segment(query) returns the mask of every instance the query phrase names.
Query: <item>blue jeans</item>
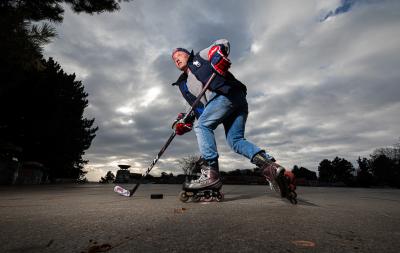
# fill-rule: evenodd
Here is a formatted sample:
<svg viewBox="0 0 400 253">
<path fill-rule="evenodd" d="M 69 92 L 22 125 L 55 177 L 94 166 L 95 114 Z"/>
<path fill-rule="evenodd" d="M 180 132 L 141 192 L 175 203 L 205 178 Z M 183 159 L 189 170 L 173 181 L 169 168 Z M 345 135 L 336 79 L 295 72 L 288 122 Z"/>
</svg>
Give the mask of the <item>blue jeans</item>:
<svg viewBox="0 0 400 253">
<path fill-rule="evenodd" d="M 261 151 L 261 149 L 244 138 L 245 126 L 248 114 L 248 106 L 245 93 L 240 91 L 235 91 L 227 95 L 217 94 L 209 101 L 200 117 L 195 125 L 195 131 L 201 155 L 204 159 L 212 163 L 217 160 L 219 156 L 217 151 L 217 147 L 215 139 L 214 131 L 221 122 L 224 125 L 226 138 L 228 145 L 237 153 L 243 155 L 251 160 L 254 155 Z"/>
</svg>

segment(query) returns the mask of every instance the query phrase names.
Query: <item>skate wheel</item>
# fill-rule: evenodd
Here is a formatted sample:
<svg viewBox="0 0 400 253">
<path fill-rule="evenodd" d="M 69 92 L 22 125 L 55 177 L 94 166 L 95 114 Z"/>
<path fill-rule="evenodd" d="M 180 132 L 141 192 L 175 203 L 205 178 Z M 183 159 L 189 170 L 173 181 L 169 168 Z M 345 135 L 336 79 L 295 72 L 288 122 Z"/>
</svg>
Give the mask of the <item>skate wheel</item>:
<svg viewBox="0 0 400 253">
<path fill-rule="evenodd" d="M 289 184 L 288 180 L 286 176 L 282 176 L 279 180 L 278 184 L 279 184 L 280 191 L 282 199 L 283 198 L 290 198 L 290 192 Z"/>
<path fill-rule="evenodd" d="M 201 200 L 205 202 L 210 202 L 214 199 L 213 198 L 211 193 L 206 191 L 205 193 L 204 191 L 204 195 L 202 199 Z"/>
<path fill-rule="evenodd" d="M 179 195 L 179 197 L 180 201 L 185 202 L 187 202 L 189 198 L 189 197 L 186 193 L 185 191 L 181 191 Z"/>
<path fill-rule="evenodd" d="M 288 195 L 288 200 L 293 204 L 297 204 L 297 198 L 296 200 L 297 194 L 294 192 L 290 192 Z"/>
<path fill-rule="evenodd" d="M 204 202 L 211 202 L 213 199 L 213 197 L 211 196 L 205 196 L 203 199 Z"/>
<path fill-rule="evenodd" d="M 192 201 L 195 202 L 199 202 L 201 198 L 201 197 L 197 195 L 193 195 L 192 197 Z"/>
<path fill-rule="evenodd" d="M 223 201 L 224 197 L 224 194 L 222 192 L 218 192 L 216 198 L 217 202 L 219 202 Z"/>
<path fill-rule="evenodd" d="M 281 198 L 284 198 L 288 196 L 287 188 L 285 184 L 285 182 L 279 181 L 278 181 L 276 186 L 274 188 L 279 195 L 280 193 Z"/>
</svg>

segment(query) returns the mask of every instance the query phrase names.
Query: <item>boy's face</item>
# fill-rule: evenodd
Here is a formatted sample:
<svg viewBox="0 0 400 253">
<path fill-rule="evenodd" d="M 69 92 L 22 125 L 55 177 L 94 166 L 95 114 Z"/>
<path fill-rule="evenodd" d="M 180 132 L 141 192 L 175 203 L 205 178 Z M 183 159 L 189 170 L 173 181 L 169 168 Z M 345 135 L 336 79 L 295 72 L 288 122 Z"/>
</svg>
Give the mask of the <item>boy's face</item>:
<svg viewBox="0 0 400 253">
<path fill-rule="evenodd" d="M 187 63 L 189 58 L 189 55 L 187 53 L 180 51 L 176 51 L 178 52 L 174 53 L 173 57 L 172 57 L 175 64 L 178 69 L 182 71 L 185 71 L 187 67 Z"/>
</svg>

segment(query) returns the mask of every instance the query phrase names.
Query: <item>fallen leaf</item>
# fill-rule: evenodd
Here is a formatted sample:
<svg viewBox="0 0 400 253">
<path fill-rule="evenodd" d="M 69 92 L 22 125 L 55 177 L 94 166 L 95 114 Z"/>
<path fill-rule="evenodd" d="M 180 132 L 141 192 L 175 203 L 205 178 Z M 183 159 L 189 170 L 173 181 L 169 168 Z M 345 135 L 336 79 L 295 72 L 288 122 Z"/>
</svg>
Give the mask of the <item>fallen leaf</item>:
<svg viewBox="0 0 400 253">
<path fill-rule="evenodd" d="M 310 241 L 300 240 L 296 240 L 291 242 L 297 246 L 302 247 L 315 247 L 315 243 Z"/>
<path fill-rule="evenodd" d="M 182 213 L 188 209 L 185 208 L 176 208 L 175 210 L 174 208 L 174 213 Z"/>
</svg>

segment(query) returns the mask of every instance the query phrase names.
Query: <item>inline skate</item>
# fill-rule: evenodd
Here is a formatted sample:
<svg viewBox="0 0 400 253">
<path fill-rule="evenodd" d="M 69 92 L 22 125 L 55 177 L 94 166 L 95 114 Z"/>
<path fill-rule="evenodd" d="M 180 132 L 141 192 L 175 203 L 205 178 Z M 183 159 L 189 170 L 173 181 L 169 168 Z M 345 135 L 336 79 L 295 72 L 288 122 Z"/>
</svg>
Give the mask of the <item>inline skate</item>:
<svg viewBox="0 0 400 253">
<path fill-rule="evenodd" d="M 297 194 L 295 191 L 296 188 L 295 183 L 295 178 L 294 174 L 290 171 L 285 170 L 282 166 L 276 163 L 274 157 L 270 156 L 263 151 L 258 153 L 253 157 L 252 162 L 258 166 L 261 170 L 262 175 L 265 177 L 269 184 L 271 189 L 279 193 L 282 198 L 286 198 L 293 204 L 297 204 Z"/>
<path fill-rule="evenodd" d="M 180 193 L 179 198 L 182 202 L 186 202 L 190 200 L 193 202 L 197 202 L 202 201 L 209 202 L 215 200 L 219 202 L 223 200 L 224 196 L 222 192 L 220 191 L 222 187 L 222 182 L 219 177 L 218 168 L 218 164 L 209 165 L 208 162 L 201 158 L 190 168 L 186 172 L 186 179 L 183 185 L 182 190 Z M 200 170 L 200 173 L 197 172 Z"/>
</svg>

